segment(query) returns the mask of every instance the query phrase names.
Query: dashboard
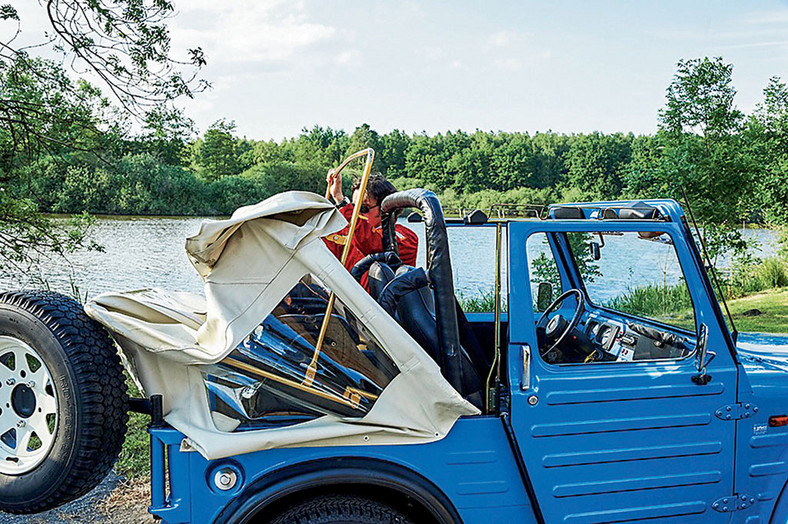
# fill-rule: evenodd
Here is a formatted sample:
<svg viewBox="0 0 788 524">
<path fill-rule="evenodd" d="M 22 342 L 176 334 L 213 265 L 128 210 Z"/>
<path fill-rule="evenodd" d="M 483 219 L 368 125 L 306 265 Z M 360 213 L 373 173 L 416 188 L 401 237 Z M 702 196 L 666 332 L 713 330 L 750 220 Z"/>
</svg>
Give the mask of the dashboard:
<svg viewBox="0 0 788 524">
<path fill-rule="evenodd" d="M 602 360 L 629 361 L 641 360 L 681 358 L 694 352 L 694 343 L 688 338 L 672 332 L 663 331 L 652 327 L 625 320 L 613 319 L 603 316 L 598 312 L 592 311 L 577 327 L 586 337 L 592 348 L 601 352 Z"/>
</svg>

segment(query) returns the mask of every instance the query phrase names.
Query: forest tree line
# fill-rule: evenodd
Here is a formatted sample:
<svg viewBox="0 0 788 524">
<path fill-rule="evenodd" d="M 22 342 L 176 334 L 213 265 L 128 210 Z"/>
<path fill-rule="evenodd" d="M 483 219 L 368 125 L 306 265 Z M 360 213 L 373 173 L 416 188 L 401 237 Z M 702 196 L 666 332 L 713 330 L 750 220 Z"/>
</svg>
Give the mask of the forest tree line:
<svg viewBox="0 0 788 524">
<path fill-rule="evenodd" d="M 660 197 L 682 199 L 683 188 L 703 222 L 736 224 L 742 221 L 775 224 L 788 224 L 788 89 L 780 78 L 771 78 L 754 113 L 746 116 L 734 106 L 733 66 L 716 57 L 681 61 L 667 91 L 665 106 L 657 110 L 658 131 L 652 135 L 591 133 L 452 131 L 432 135 L 398 131 L 380 133 L 365 123 L 349 132 L 316 125 L 289 139 L 264 141 L 238 136 L 234 122 L 221 119 L 197 137 L 193 122 L 177 111 L 150 111 L 141 130 L 133 134 L 127 121 L 87 82 L 73 86 L 82 98 L 52 100 L 51 88 L 21 71 L 5 70 L 0 81 L 40 103 L 60 104 L 62 111 L 80 112 L 93 126 L 40 124 L 51 139 L 46 148 L 24 155 L 12 154 L 14 136 L 0 131 L 0 169 L 11 196 L 42 212 L 69 213 L 171 215 L 223 215 L 282 191 L 297 189 L 324 193 L 325 171 L 353 152 L 371 146 L 376 152 L 375 166 L 401 189 L 424 186 L 437 192 L 446 208 L 488 208 L 494 204 L 546 204 L 565 201 Z M 71 83 L 58 64 L 39 61 L 58 82 Z"/>
</svg>

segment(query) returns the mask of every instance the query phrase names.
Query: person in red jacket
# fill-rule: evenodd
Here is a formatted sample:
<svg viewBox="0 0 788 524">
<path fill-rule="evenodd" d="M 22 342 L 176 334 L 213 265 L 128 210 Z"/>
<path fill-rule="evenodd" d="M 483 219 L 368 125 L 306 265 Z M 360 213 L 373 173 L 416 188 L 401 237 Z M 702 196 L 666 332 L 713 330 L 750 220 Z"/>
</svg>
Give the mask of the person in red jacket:
<svg viewBox="0 0 788 524">
<path fill-rule="evenodd" d="M 366 255 L 383 252 L 380 204 L 386 196 L 396 192 L 396 188 L 381 173 L 377 172 L 370 176 L 361 206 L 359 218 L 353 237 L 351 248 L 345 267 L 349 270 Z M 418 237 L 412 230 L 396 223 L 395 230 L 397 238 L 399 257 L 405 265 L 415 266 L 418 248 Z M 337 203 L 338 208 L 349 222 L 355 206 L 343 194 L 341 177 L 334 176 L 333 171 L 329 171 L 327 178 L 331 195 Z M 326 243 L 333 253 L 340 259 L 347 240 L 348 227 L 325 238 Z M 355 180 L 353 186 L 353 202 L 357 197 L 361 180 Z M 366 274 L 361 280 L 366 290 Z"/>
</svg>

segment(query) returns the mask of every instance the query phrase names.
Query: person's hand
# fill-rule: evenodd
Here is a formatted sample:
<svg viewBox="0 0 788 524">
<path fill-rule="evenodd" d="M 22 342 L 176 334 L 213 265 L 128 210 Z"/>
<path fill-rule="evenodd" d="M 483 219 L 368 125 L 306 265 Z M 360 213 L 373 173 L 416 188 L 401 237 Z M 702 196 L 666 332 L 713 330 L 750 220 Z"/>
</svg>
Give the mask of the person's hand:
<svg viewBox="0 0 788 524">
<path fill-rule="evenodd" d="M 329 193 L 335 201 L 335 202 L 339 203 L 344 199 L 344 195 L 342 189 L 342 178 L 332 169 L 330 169 L 327 174 L 326 179 L 327 184 L 329 188 Z"/>
</svg>

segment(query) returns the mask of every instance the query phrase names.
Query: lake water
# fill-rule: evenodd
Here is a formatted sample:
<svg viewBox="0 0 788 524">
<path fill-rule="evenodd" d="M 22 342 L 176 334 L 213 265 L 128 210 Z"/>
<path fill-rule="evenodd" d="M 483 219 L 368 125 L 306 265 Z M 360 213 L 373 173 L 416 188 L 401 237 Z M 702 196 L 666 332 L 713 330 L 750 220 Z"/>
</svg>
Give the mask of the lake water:
<svg viewBox="0 0 788 524">
<path fill-rule="evenodd" d="M 185 239 L 197 232 L 204 218 L 116 217 L 99 217 L 92 230 L 93 238 L 104 247 L 104 252 L 81 252 L 70 255 L 68 262 L 54 258 L 43 261 L 39 272 L 35 274 L 12 273 L 0 277 L 0 289 L 40 288 L 42 280 L 47 282 L 50 289 L 70 294 L 74 283 L 83 295 L 91 297 L 103 292 L 155 287 L 179 291 L 202 292 L 202 282 L 188 260 L 184 249 Z M 495 231 L 494 227 L 474 228 L 450 227 L 449 231 L 452 261 L 457 291 L 466 297 L 477 296 L 492 289 L 494 283 L 495 261 Z M 762 249 L 761 256 L 775 252 L 776 233 L 770 230 L 751 229 L 744 232 L 747 237 L 757 239 Z M 419 264 L 424 265 L 424 224 L 407 224 L 420 236 Z M 610 294 L 616 294 L 635 283 L 622 272 L 622 278 L 613 285 L 622 289 L 610 289 Z"/>
</svg>

